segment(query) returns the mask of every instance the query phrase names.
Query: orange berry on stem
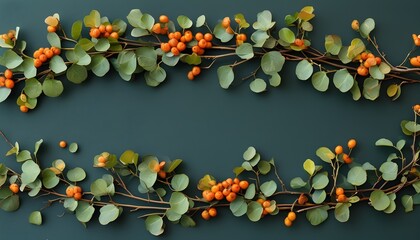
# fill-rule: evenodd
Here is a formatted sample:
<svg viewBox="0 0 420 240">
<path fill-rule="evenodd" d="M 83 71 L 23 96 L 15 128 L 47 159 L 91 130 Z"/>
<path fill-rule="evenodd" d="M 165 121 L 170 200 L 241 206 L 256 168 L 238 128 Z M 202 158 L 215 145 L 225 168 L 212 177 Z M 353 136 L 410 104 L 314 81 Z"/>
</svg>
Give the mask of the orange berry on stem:
<svg viewBox="0 0 420 240">
<path fill-rule="evenodd" d="M 292 211 L 288 213 L 287 218 L 292 221 L 292 222 L 296 220 L 296 213 Z"/>
<path fill-rule="evenodd" d="M 15 194 L 19 192 L 19 188 L 18 184 L 14 183 L 12 183 L 9 187 L 10 190 Z"/>
<path fill-rule="evenodd" d="M 24 105 L 23 105 L 19 107 L 21 112 L 25 113 L 29 111 L 29 108 Z"/>
<path fill-rule="evenodd" d="M 165 15 L 161 15 L 159 18 L 159 22 L 164 23 L 168 23 L 169 21 L 169 17 Z"/>
<path fill-rule="evenodd" d="M 308 199 L 306 195 L 302 193 L 299 197 L 298 200 L 298 204 L 303 205 L 308 201 Z"/>
<path fill-rule="evenodd" d="M 217 216 L 217 212 L 216 208 L 212 207 L 208 209 L 208 212 L 211 217 L 213 217 Z"/>
<path fill-rule="evenodd" d="M 113 32 L 110 34 L 110 38 L 117 39 L 119 38 L 119 36 L 117 32 Z"/>
<path fill-rule="evenodd" d="M 239 184 L 234 183 L 231 187 L 231 191 L 235 193 L 238 193 L 239 192 L 241 188 L 240 188 Z"/>
<path fill-rule="evenodd" d="M 201 212 L 201 217 L 205 220 L 209 220 L 210 219 L 210 215 L 208 211 L 207 210 L 203 210 L 202 214 Z"/>
<path fill-rule="evenodd" d="M 195 77 L 193 73 L 191 72 L 193 71 L 189 71 L 187 75 L 187 78 L 190 80 L 194 80 Z"/>
<path fill-rule="evenodd" d="M 195 39 L 198 41 L 202 40 L 204 37 L 204 35 L 200 32 L 199 32 L 195 34 Z"/>
<path fill-rule="evenodd" d="M 54 52 L 52 50 L 48 49 L 45 53 L 45 54 L 49 60 L 51 58 L 54 56 Z"/>
<path fill-rule="evenodd" d="M 101 33 L 105 33 L 106 32 L 106 28 L 105 25 L 101 24 L 98 28 L 100 32 Z"/>
<path fill-rule="evenodd" d="M 177 47 L 173 47 L 171 48 L 171 52 L 172 52 L 174 56 L 176 56 L 180 55 L 180 52 Z"/>
<path fill-rule="evenodd" d="M 113 28 L 111 24 L 107 25 L 106 25 L 105 29 L 107 30 L 105 31 L 111 34 L 113 32 Z"/>
<path fill-rule="evenodd" d="M 218 192 L 214 193 L 216 201 L 217 200 L 222 200 L 224 197 L 223 193 L 221 192 L 223 191 L 216 191 Z"/>
<path fill-rule="evenodd" d="M 178 43 L 178 40 L 174 38 L 173 38 L 168 41 L 168 42 L 171 47 L 176 47 Z"/>
<path fill-rule="evenodd" d="M 206 48 L 207 45 L 207 41 L 205 39 L 201 39 L 200 41 L 199 39 L 198 46 L 201 48 Z"/>
<path fill-rule="evenodd" d="M 192 69 L 192 73 L 194 76 L 198 76 L 201 72 L 201 71 L 200 67 L 196 66 L 195 65 Z"/>
<path fill-rule="evenodd" d="M 364 65 L 360 65 L 357 69 L 357 73 L 362 76 L 367 76 L 369 73 L 368 67 L 367 69 Z"/>
<path fill-rule="evenodd" d="M 344 202 L 347 202 L 347 197 L 343 194 L 339 195 L 337 197 L 337 202 L 342 202 L 340 203 Z"/>
<path fill-rule="evenodd" d="M 340 145 L 339 145 L 335 147 L 335 153 L 338 155 L 343 153 L 343 147 Z"/>
<path fill-rule="evenodd" d="M 350 139 L 347 144 L 349 146 L 347 147 L 351 149 L 356 147 L 357 143 L 355 139 Z"/>
<path fill-rule="evenodd" d="M 73 186 L 68 186 L 66 190 L 66 196 L 69 197 L 73 197 L 74 195 L 74 190 Z"/>
<path fill-rule="evenodd" d="M 35 59 L 34 62 L 34 67 L 38 68 L 42 66 L 43 62 L 39 59 Z"/>
<path fill-rule="evenodd" d="M 344 189 L 341 187 L 337 187 L 335 191 L 335 192 L 337 196 L 339 195 L 343 195 L 344 193 Z"/>
<path fill-rule="evenodd" d="M 10 69 L 6 69 L 4 73 L 4 77 L 7 79 L 11 79 L 13 77 L 13 73 Z"/>
<path fill-rule="evenodd" d="M 223 18 L 222 22 L 222 26 L 225 28 L 231 27 L 230 26 L 231 21 L 229 17 L 224 17 L 226 18 Z"/>
<path fill-rule="evenodd" d="M 227 196 L 226 195 L 226 199 L 228 202 L 232 202 L 236 199 L 237 195 L 236 193 L 232 192 Z"/>
<path fill-rule="evenodd" d="M 11 89 L 13 88 L 15 84 L 13 80 L 11 79 L 6 79 L 5 82 L 5 87 Z"/>
<path fill-rule="evenodd" d="M 52 32 L 56 32 L 57 28 L 53 26 L 48 26 L 47 29 L 47 31 L 51 33 Z"/>
<path fill-rule="evenodd" d="M 290 219 L 286 217 L 284 220 L 284 225 L 287 227 L 291 227 L 293 223 Z"/>
<path fill-rule="evenodd" d="M 271 202 L 269 200 L 265 200 L 262 204 L 263 208 L 267 208 L 271 206 Z"/>
<path fill-rule="evenodd" d="M 248 188 L 249 186 L 249 182 L 245 180 L 243 180 L 239 182 L 239 185 L 242 190 L 244 190 Z"/>
<path fill-rule="evenodd" d="M 78 192 L 74 193 L 74 194 L 73 198 L 77 201 L 81 200 L 82 198 L 82 193 Z"/>
<path fill-rule="evenodd" d="M 41 54 L 38 59 L 43 63 L 47 61 L 48 59 L 48 58 L 45 54 Z"/>
<path fill-rule="evenodd" d="M 175 32 L 174 33 L 174 38 L 178 40 L 180 40 L 180 39 L 182 35 L 179 31 Z"/>
<path fill-rule="evenodd" d="M 204 39 L 209 42 L 210 41 L 212 41 L 213 37 L 214 36 L 210 33 L 206 33 L 205 35 L 204 33 Z"/>
<path fill-rule="evenodd" d="M 186 48 L 186 46 L 184 42 L 178 42 L 177 46 L 176 46 L 179 51 L 181 52 L 185 50 Z"/>
</svg>

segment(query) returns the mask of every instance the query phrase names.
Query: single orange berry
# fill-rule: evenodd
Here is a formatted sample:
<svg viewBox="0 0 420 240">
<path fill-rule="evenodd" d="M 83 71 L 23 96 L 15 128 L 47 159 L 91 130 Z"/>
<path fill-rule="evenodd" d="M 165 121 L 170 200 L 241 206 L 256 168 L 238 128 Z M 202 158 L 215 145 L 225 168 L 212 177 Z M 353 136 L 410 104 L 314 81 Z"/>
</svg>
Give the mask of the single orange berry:
<svg viewBox="0 0 420 240">
<path fill-rule="evenodd" d="M 360 26 L 358 20 L 353 20 L 351 24 L 351 28 L 356 31 L 358 31 Z"/>
<path fill-rule="evenodd" d="M 29 110 L 29 108 L 27 106 L 23 105 L 19 107 L 20 111 L 24 113 L 28 112 Z"/>
<path fill-rule="evenodd" d="M 106 25 L 105 29 L 107 30 L 105 31 L 111 34 L 113 31 L 113 27 L 110 23 L 109 25 Z"/>
<path fill-rule="evenodd" d="M 160 170 L 158 173 L 158 175 L 161 179 L 165 179 L 166 177 L 166 172 L 164 170 Z"/>
<path fill-rule="evenodd" d="M 201 71 L 200 67 L 196 66 L 195 65 L 192 69 L 192 73 L 194 76 L 198 76 L 201 72 Z"/>
<path fill-rule="evenodd" d="M 11 89 L 14 87 L 15 83 L 12 79 L 6 79 L 5 82 L 5 87 Z"/>
<path fill-rule="evenodd" d="M 160 34 L 161 30 L 161 24 L 159 23 L 155 23 L 152 28 L 152 32 L 154 32 L 156 34 Z"/>
<path fill-rule="evenodd" d="M 210 33 L 206 33 L 205 35 L 204 33 L 204 39 L 209 42 L 210 41 L 212 41 L 213 37 L 214 36 Z"/>
<path fill-rule="evenodd" d="M 34 67 L 37 68 L 41 67 L 43 63 L 40 59 L 35 59 L 34 62 Z"/>
<path fill-rule="evenodd" d="M 113 32 L 110 34 L 110 38 L 117 39 L 119 38 L 119 36 L 117 32 Z"/>
<path fill-rule="evenodd" d="M 215 193 L 221 190 L 219 188 L 217 185 L 215 185 L 211 187 L 211 191 L 214 193 Z"/>
<path fill-rule="evenodd" d="M 101 33 L 105 33 L 106 32 L 106 28 L 105 25 L 101 24 L 98 28 L 100 32 Z"/>
<path fill-rule="evenodd" d="M 161 15 L 159 18 L 159 22 L 162 23 L 168 23 L 169 21 L 169 17 L 165 15 Z"/>
<path fill-rule="evenodd" d="M 45 53 L 45 54 L 49 60 L 51 58 L 54 56 L 54 52 L 52 50 L 48 49 Z"/>
<path fill-rule="evenodd" d="M 225 28 L 231 27 L 230 26 L 231 21 L 229 17 L 224 17 L 226 18 L 223 18 L 222 22 L 222 26 Z"/>
<path fill-rule="evenodd" d="M 10 69 L 6 69 L 4 73 L 4 77 L 7 79 L 11 79 L 13 77 L 13 73 Z"/>
<path fill-rule="evenodd" d="M 73 197 L 74 195 L 74 190 L 73 186 L 68 186 L 66 190 L 66 196 L 69 197 Z"/>
<path fill-rule="evenodd" d="M 369 73 L 368 67 L 367 69 L 364 65 L 360 65 L 357 69 L 357 73 L 362 76 L 367 76 Z"/>
<path fill-rule="evenodd" d="M 271 206 L 271 202 L 269 200 L 265 200 L 262 204 L 263 208 L 267 208 Z"/>
<path fill-rule="evenodd" d="M 224 188 L 222 191 L 222 192 L 225 197 L 229 195 L 231 192 L 232 191 L 228 188 Z"/>
<path fill-rule="evenodd" d="M 218 191 L 214 193 L 215 195 L 215 199 L 217 200 L 221 200 L 225 197 L 224 196 L 223 194 L 222 191 L 218 190 L 220 191 Z"/>
<path fill-rule="evenodd" d="M 368 53 L 366 52 L 362 52 L 361 55 L 361 60 L 365 61 L 368 57 Z"/>
<path fill-rule="evenodd" d="M 216 208 L 212 207 L 208 209 L 208 212 L 211 217 L 213 217 L 217 216 L 217 212 Z"/>
<path fill-rule="evenodd" d="M 81 200 L 82 198 L 82 194 L 83 193 L 78 192 L 74 193 L 73 198 L 77 201 Z"/>
<path fill-rule="evenodd" d="M 102 168 L 106 166 L 106 163 L 98 162 L 96 166 Z"/>
<path fill-rule="evenodd" d="M 375 57 L 376 63 L 376 65 L 380 65 L 382 61 L 380 57 Z"/>
<path fill-rule="evenodd" d="M 302 39 L 296 38 L 294 42 L 295 45 L 299 47 L 303 46 L 304 45 L 304 41 Z"/>
<path fill-rule="evenodd" d="M 199 32 L 195 34 L 195 39 L 198 41 L 202 40 L 203 38 L 204 40 L 204 35 L 200 32 Z"/>
<path fill-rule="evenodd" d="M 351 164 L 352 162 L 352 158 L 346 154 L 344 154 L 343 157 L 343 162 L 347 164 Z"/>
<path fill-rule="evenodd" d="M 63 140 L 59 142 L 59 146 L 62 148 L 65 148 L 67 146 L 67 142 Z"/>
<path fill-rule="evenodd" d="M 184 42 L 178 42 L 177 46 L 176 46 L 179 51 L 181 52 L 185 50 L 186 48 L 186 46 Z"/>
<path fill-rule="evenodd" d="M 61 53 L 61 49 L 56 47 L 52 47 L 51 50 L 53 51 L 54 55 L 59 55 Z"/>
<path fill-rule="evenodd" d="M 209 220 L 210 219 L 210 215 L 208 211 L 209 210 L 203 210 L 202 214 L 201 212 L 201 217 L 205 220 Z"/>
<path fill-rule="evenodd" d="M 343 153 L 343 147 L 340 145 L 339 145 L 335 147 L 335 153 L 338 155 Z"/>
<path fill-rule="evenodd" d="M 82 188 L 79 186 L 74 186 L 73 189 L 74 187 L 74 192 L 77 193 L 82 193 Z"/>
<path fill-rule="evenodd" d="M 298 200 L 298 204 L 302 205 L 307 204 L 305 203 L 309 200 L 308 199 L 306 195 L 302 193 L 299 197 Z"/>
<path fill-rule="evenodd" d="M 343 195 L 344 193 L 344 189 L 341 187 L 337 187 L 335 191 L 335 192 L 337 196 L 339 195 Z"/>
<path fill-rule="evenodd" d="M 239 192 L 241 188 L 240 188 L 239 184 L 234 183 L 231 187 L 231 191 L 235 193 L 238 193 Z"/>
<path fill-rule="evenodd" d="M 233 181 L 233 183 L 239 184 L 240 180 L 238 178 L 234 178 Z"/>
<path fill-rule="evenodd" d="M 292 222 L 296 220 L 296 213 L 292 211 L 288 213 L 287 218 L 292 221 Z"/>
<path fill-rule="evenodd" d="M 190 80 L 194 80 L 195 77 L 193 73 L 191 72 L 193 71 L 189 71 L 187 75 L 187 78 Z"/>
<path fill-rule="evenodd" d="M 179 41 L 177 39 L 173 38 L 168 41 L 168 42 L 171 47 L 176 47 Z"/>
<path fill-rule="evenodd" d="M 12 183 L 9 187 L 10 190 L 15 194 L 19 192 L 19 188 L 18 184 L 14 183 Z"/>
<path fill-rule="evenodd" d="M 173 35 L 175 39 L 180 40 L 180 39 L 182 35 L 178 30 L 176 33 L 175 31 Z"/>
<path fill-rule="evenodd" d="M 347 147 L 351 149 L 356 147 L 357 143 L 355 139 L 350 139 L 347 144 L 349 146 Z"/>
<path fill-rule="evenodd" d="M 293 223 L 290 219 L 286 217 L 284 220 L 284 225 L 287 227 L 291 227 Z"/>
<path fill-rule="evenodd" d="M 208 193 L 207 191 L 207 194 L 205 198 L 206 201 L 210 202 L 214 200 L 215 198 L 215 194 L 213 192 L 209 191 Z"/>
<path fill-rule="evenodd" d="M 51 33 L 52 32 L 56 32 L 57 28 L 53 26 L 48 26 L 47 29 L 47 31 Z"/>
<path fill-rule="evenodd" d="M 169 43 L 161 43 L 161 48 L 163 52 L 169 52 L 171 49 L 171 47 Z"/>
<path fill-rule="evenodd" d="M 48 58 L 45 54 L 41 54 L 38 59 L 43 63 L 47 61 L 48 59 Z"/>
<path fill-rule="evenodd" d="M 228 202 L 232 202 L 236 199 L 237 195 L 236 193 L 232 192 L 227 196 L 226 195 L 226 199 Z"/>
<path fill-rule="evenodd" d="M 239 185 L 242 190 L 244 190 L 248 188 L 249 186 L 249 182 L 245 180 L 243 180 L 239 182 Z"/>
<path fill-rule="evenodd" d="M 101 36 L 101 31 L 100 33 L 99 29 L 95 28 L 92 28 L 90 31 L 89 35 L 93 38 L 99 38 L 100 34 Z"/>
<path fill-rule="evenodd" d="M 174 56 L 176 56 L 180 55 L 180 52 L 177 47 L 173 47 L 172 46 L 171 51 Z"/>
<path fill-rule="evenodd" d="M 347 197 L 343 194 L 339 195 L 337 197 L 337 202 L 342 202 L 340 203 L 344 202 L 347 202 Z"/>
</svg>

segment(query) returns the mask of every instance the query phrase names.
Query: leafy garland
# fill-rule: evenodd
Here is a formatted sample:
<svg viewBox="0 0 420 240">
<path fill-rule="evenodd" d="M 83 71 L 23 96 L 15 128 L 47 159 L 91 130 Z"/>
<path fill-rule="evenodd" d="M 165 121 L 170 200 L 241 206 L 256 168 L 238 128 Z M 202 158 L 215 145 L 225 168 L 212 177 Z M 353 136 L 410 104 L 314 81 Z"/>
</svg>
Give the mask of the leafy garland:
<svg viewBox="0 0 420 240">
<path fill-rule="evenodd" d="M 131 150 L 127 150 L 118 157 L 112 153 L 102 152 L 93 158 L 93 167 L 105 169 L 106 173 L 102 177 L 91 182 L 89 189 L 82 190 L 81 186 L 86 177 L 85 169 L 78 167 L 69 169 L 64 161 L 60 159 L 53 161 L 49 167 L 44 167 L 37 154 L 43 140 L 36 141 L 33 153 L 20 148 L 18 143 L 13 144 L 0 132 L 11 148 L 6 155 L 13 155 L 21 166 L 21 171 L 14 170 L 0 162 L 0 208 L 6 211 L 16 211 L 20 204 L 20 195 L 26 192 L 31 197 L 48 197 L 48 206 L 55 203 L 61 203 L 68 212 L 73 213 L 79 222 L 85 224 L 92 220 L 95 212 L 99 211 L 98 221 L 104 226 L 114 221 L 126 210 L 138 213 L 145 219 L 145 227 L 152 235 L 161 235 L 164 231 L 164 220 L 187 227 L 196 226 L 195 218 L 197 214 L 206 220 L 216 216 L 219 208 L 228 207 L 234 216 L 239 217 L 246 215 L 253 223 L 268 215 L 279 215 L 284 218 L 285 226 L 290 227 L 297 218 L 297 214 L 306 213 L 306 219 L 313 225 L 319 225 L 328 218 L 328 211 L 334 211 L 335 218 L 342 223 L 348 221 L 351 207 L 358 203 L 367 202 L 376 210 L 390 214 L 396 210 L 397 193 L 404 189 L 412 188 L 417 192 L 413 195 L 402 195 L 401 200 L 406 212 L 412 211 L 415 204 L 420 204 L 420 173 L 419 169 L 420 145 L 417 138 L 420 133 L 420 124 L 416 122 L 420 113 L 420 105 L 414 105 L 414 121 L 401 121 L 401 128 L 404 134 L 411 137 L 411 146 L 406 146 L 406 140 L 402 139 L 394 143 L 388 139 L 382 138 L 376 141 L 375 145 L 390 148 L 394 150 L 378 168 L 369 162 L 361 163 L 353 162 L 357 142 L 353 139 L 348 141 L 348 150 L 339 145 L 332 150 L 326 147 L 321 147 L 316 150 L 316 154 L 322 161 L 318 164 L 309 158 L 302 164 L 307 178 L 295 177 L 287 184 L 280 176 L 274 159 L 264 160 L 254 147 L 249 147 L 243 154 L 243 160 L 240 166 L 233 169 L 235 177 L 217 181 L 212 175 L 205 175 L 196 185 L 201 194 L 188 196 L 186 192 L 190 185 L 190 178 L 184 173 L 179 172 L 178 166 L 183 162 L 179 159 L 165 162 L 152 155 L 142 156 Z M 33 211 L 29 218 L 30 223 L 40 225 L 42 221 L 41 211 Z M 75 142 L 68 147 L 71 152 L 76 152 L 78 147 Z M 59 145 L 65 149 L 67 143 L 63 141 Z M 138 188 L 133 190 L 133 181 Z"/>
<path fill-rule="evenodd" d="M 400 96 L 402 85 L 420 82 L 416 77 L 420 74 L 420 56 L 411 56 L 415 48 L 409 52 L 401 64 L 395 66 L 388 61 L 371 34 L 375 27 L 375 21 L 369 17 L 360 24 L 356 19 L 350 24 L 354 30 L 360 33 L 361 38 L 352 39 L 350 45 L 343 45 L 341 38 L 336 35 L 326 35 L 325 40 L 325 50 L 318 50 L 312 47 L 308 35 L 314 29 L 310 21 L 315 17 L 313 7 L 308 6 L 293 14 L 285 16 L 285 26 L 276 33 L 276 22 L 273 21 L 271 12 L 266 10 L 257 14 L 257 20 L 252 24 L 253 32 L 243 14 L 236 14 L 232 25 L 230 17 L 226 17 L 211 29 L 207 23 L 204 15 L 198 17 L 195 24 L 196 32 L 192 33 L 193 21 L 183 14 L 175 19 L 181 30 L 177 31 L 174 22 L 164 15 L 155 20 L 152 16 L 135 8 L 128 14 L 127 19 L 132 28 L 130 32 L 131 38 L 124 38 L 128 29 L 125 21 L 118 19 L 111 22 L 107 17 L 102 17 L 98 11 L 94 10 L 82 20 L 73 23 L 70 34 L 63 29 L 58 13 L 46 18 L 48 41 L 52 47 L 40 48 L 30 56 L 25 54 L 26 42 L 19 39 L 19 27 L 2 35 L 0 42 L 0 46 L 6 49 L 0 59 L 0 64 L 7 68 L 0 76 L 0 102 L 6 100 L 16 85 L 21 82 L 25 83 L 16 103 L 24 113 L 37 106 L 37 98 L 43 94 L 49 97 L 57 97 L 62 93 L 64 88 L 60 79 L 63 74 L 71 82 L 79 84 L 88 79 L 88 70 L 97 76 L 102 77 L 109 72 L 111 65 L 126 82 L 132 80 L 135 74 L 142 72 L 147 85 L 155 87 L 161 84 L 166 78 L 165 67 L 174 67 L 180 62 L 191 65 L 192 69 L 186 74 L 188 79 L 192 80 L 198 76 L 203 69 L 209 69 L 219 60 L 223 58 L 234 59 L 231 64 L 218 67 L 217 72 L 220 86 L 226 90 L 235 82 L 251 79 L 249 86 L 252 91 L 257 93 L 266 92 L 268 84 L 277 88 L 281 83 L 280 71 L 286 61 L 298 61 L 296 68 L 296 77 L 301 80 L 311 79 L 313 87 L 317 90 L 323 92 L 329 88 L 331 76 L 334 86 L 342 92 L 351 92 L 353 99 L 357 100 L 363 97 L 372 101 L 378 98 L 382 84 L 387 80 L 387 95 L 394 100 Z M 256 67 L 249 75 L 235 78 L 235 70 L 248 61 L 256 63 Z M 414 46 L 420 46 L 419 35 L 412 34 Z M 90 29 L 89 38 L 83 36 L 83 25 Z M 404 65 L 410 61 L 411 67 Z M 200 29 L 207 32 L 203 34 Z"/>
</svg>

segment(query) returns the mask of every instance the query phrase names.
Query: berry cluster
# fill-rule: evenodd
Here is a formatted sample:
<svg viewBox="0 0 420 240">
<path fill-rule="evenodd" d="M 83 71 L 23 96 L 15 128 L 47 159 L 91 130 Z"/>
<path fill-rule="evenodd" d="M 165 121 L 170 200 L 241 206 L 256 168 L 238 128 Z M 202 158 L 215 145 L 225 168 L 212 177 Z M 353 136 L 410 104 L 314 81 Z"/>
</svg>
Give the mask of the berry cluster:
<svg viewBox="0 0 420 240">
<path fill-rule="evenodd" d="M 195 80 L 193 79 L 201 73 L 201 68 L 197 66 L 194 66 L 191 71 L 188 72 L 187 77 L 190 80 Z"/>
<path fill-rule="evenodd" d="M 341 155 L 341 157 L 344 163 L 349 164 L 351 164 L 353 160 L 352 159 L 350 156 L 351 150 L 356 147 L 357 142 L 356 141 L 355 139 L 350 139 L 347 143 L 347 145 L 349 149 L 349 153 L 344 153 L 344 150 L 342 146 L 341 145 L 337 145 L 335 148 L 335 152 L 337 156 Z"/>
<path fill-rule="evenodd" d="M 70 198 L 74 198 L 76 201 L 80 201 L 78 200 L 82 199 L 82 188 L 79 186 L 75 186 L 71 185 L 67 187 L 66 192 L 66 196 Z"/>
<path fill-rule="evenodd" d="M 380 64 L 382 61 L 380 57 L 376 57 L 374 54 L 366 52 L 364 52 L 359 55 L 360 66 L 357 69 L 357 73 L 362 76 L 367 76 L 369 73 L 369 68 L 375 66 L 380 65 Z"/>
<path fill-rule="evenodd" d="M 114 31 L 113 26 L 110 24 L 102 24 L 98 27 L 92 27 L 90 30 L 89 35 L 93 38 L 109 38 L 118 39 L 119 37 L 119 36 L 118 32 Z"/>
<path fill-rule="evenodd" d="M 12 78 L 13 77 L 13 73 L 10 69 L 6 69 L 3 75 L 4 76 L 0 76 L 0 87 L 5 87 L 11 89 L 14 87 L 15 83 Z"/>
<path fill-rule="evenodd" d="M 420 56 L 418 56 L 410 58 L 410 64 L 415 67 L 420 67 Z"/>
<path fill-rule="evenodd" d="M 16 32 L 15 30 L 9 30 L 8 32 L 1 35 L 2 38 L 6 43 L 11 44 L 12 42 L 16 41 L 16 36 L 15 38 Z"/>
<path fill-rule="evenodd" d="M 193 46 L 192 48 L 192 52 L 197 54 L 198 55 L 203 55 L 205 51 L 205 49 L 209 49 L 212 48 L 212 43 L 213 35 L 210 33 L 206 33 L 204 34 L 200 32 L 199 32 L 195 34 L 195 40 L 197 41 L 197 45 Z"/>
<path fill-rule="evenodd" d="M 242 33 L 241 34 L 237 34 L 236 37 L 236 45 L 239 46 L 243 44 L 247 39 L 247 38 L 246 34 Z"/>
<path fill-rule="evenodd" d="M 209 184 L 212 188 L 204 190 L 202 193 L 203 198 L 208 202 L 210 202 L 214 200 L 218 200 L 219 201 L 225 199 L 229 202 L 233 202 L 236 198 L 238 193 L 242 190 L 246 190 L 247 189 L 249 185 L 248 181 L 244 180 L 240 181 L 238 178 L 232 179 L 233 178 L 229 178 L 217 184 L 215 180 L 210 181 Z"/>
<path fill-rule="evenodd" d="M 207 209 L 202 211 L 201 216 L 204 220 L 208 220 L 213 217 L 216 217 L 217 216 L 217 212 L 216 208 L 212 207 L 211 207 Z"/>
<path fill-rule="evenodd" d="M 162 161 L 160 162 L 154 166 L 154 171 L 157 172 L 159 177 L 163 179 L 165 179 L 167 175 L 166 170 L 165 172 L 164 167 L 166 163 L 165 161 Z"/>
<path fill-rule="evenodd" d="M 290 227 L 294 224 L 292 223 L 296 220 L 296 216 L 297 217 L 295 212 L 291 211 L 290 211 L 284 220 L 284 224 L 286 227 Z"/>
<path fill-rule="evenodd" d="M 175 56 L 177 56 L 187 48 L 187 43 L 191 41 L 193 39 L 191 31 L 185 31 L 184 35 L 180 34 L 182 33 L 178 31 L 176 32 L 172 32 L 168 34 L 168 38 L 169 38 L 168 42 L 162 42 L 161 45 L 161 50 L 166 53 L 170 52 Z"/>
<path fill-rule="evenodd" d="M 163 35 L 168 33 L 168 28 L 169 18 L 165 15 L 161 15 L 159 18 L 159 22 L 154 24 L 152 28 L 152 32 L 156 34 L 161 34 Z"/>
<path fill-rule="evenodd" d="M 41 67 L 43 63 L 47 62 L 50 59 L 56 55 L 58 55 L 61 53 L 61 49 L 60 49 L 56 47 L 52 47 L 50 48 L 40 48 L 34 52 L 33 56 L 34 58 L 34 66 L 37 68 Z"/>
<path fill-rule="evenodd" d="M 343 188 L 339 187 L 337 187 L 335 192 L 336 194 L 336 201 L 340 203 L 346 202 L 348 201 L 347 196 L 346 196 Z"/>
<path fill-rule="evenodd" d="M 234 34 L 234 31 L 232 27 L 231 26 L 231 22 L 230 17 L 225 17 L 224 19 L 223 17 L 222 24 L 221 22 L 223 28 L 225 28 L 225 31 L 230 34 Z"/>
<path fill-rule="evenodd" d="M 264 216 L 272 213 L 277 209 L 276 202 L 274 201 L 272 201 L 265 199 L 260 198 L 256 201 L 259 203 L 260 203 L 263 208 L 263 211 L 261 217 L 265 217 Z"/>
<path fill-rule="evenodd" d="M 96 165 L 96 167 L 105 167 L 108 160 L 108 158 L 110 154 L 106 152 L 104 152 L 98 157 L 97 161 L 99 162 Z"/>
<path fill-rule="evenodd" d="M 50 16 L 45 19 L 45 23 L 47 24 L 47 31 L 51 33 L 52 32 L 56 32 L 59 26 L 59 20 L 57 17 L 53 16 Z"/>
</svg>

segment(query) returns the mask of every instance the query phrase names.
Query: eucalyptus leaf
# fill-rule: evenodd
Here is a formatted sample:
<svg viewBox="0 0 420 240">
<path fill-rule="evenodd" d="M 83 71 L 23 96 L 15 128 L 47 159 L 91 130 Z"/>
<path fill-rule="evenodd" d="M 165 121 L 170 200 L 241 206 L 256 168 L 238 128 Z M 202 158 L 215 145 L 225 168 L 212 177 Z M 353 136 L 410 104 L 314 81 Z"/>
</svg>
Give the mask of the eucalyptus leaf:
<svg viewBox="0 0 420 240">
<path fill-rule="evenodd" d="M 310 78 L 312 76 L 313 72 L 313 66 L 308 60 L 304 59 L 297 64 L 295 72 L 296 75 L 299 80 L 306 80 Z"/>
</svg>

